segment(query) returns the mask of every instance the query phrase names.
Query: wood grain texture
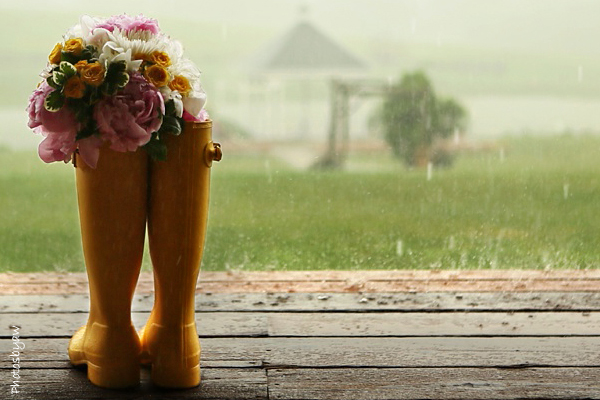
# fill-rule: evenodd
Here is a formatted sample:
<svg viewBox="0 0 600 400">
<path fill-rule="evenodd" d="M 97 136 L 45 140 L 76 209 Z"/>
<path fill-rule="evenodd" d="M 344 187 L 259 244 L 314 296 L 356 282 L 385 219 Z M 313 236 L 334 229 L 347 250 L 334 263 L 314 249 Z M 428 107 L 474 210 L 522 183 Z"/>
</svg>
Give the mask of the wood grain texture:
<svg viewBox="0 0 600 400">
<path fill-rule="evenodd" d="M 277 369 L 268 371 L 269 398 L 276 400 L 302 400 L 306 399 L 343 400 L 365 399 L 376 400 L 429 399 L 485 400 L 486 399 L 600 399 L 600 368 L 535 368 L 523 370 L 509 370 L 486 368 L 466 368 L 462 369 L 444 368 L 368 369 Z"/>
<path fill-rule="evenodd" d="M 268 368 L 292 367 L 296 368 L 373 367 L 403 368 L 416 367 L 512 367 L 519 366 L 592 367 L 599 365 L 600 337 L 508 338 L 424 338 L 201 338 L 202 352 L 202 362 L 213 363 L 218 362 L 217 366 L 224 366 L 230 361 L 234 368 L 240 362 L 258 362 Z M 22 339 L 26 347 L 22 357 L 22 366 L 26 368 L 29 362 L 68 362 L 67 349 L 68 339 L 44 339 Z M 0 368 L 9 368 L 10 364 L 8 357 L 0 360 Z M 9 339 L 3 339 L 2 348 L 9 348 Z"/>
<path fill-rule="evenodd" d="M 34 337 L 70 337 L 81 326 L 87 322 L 88 313 L 28 313 L 24 314 L 8 314 L 0 315 L 0 320 L 4 326 L 15 325 L 21 326 L 21 337 L 25 338 Z M 243 337 L 266 336 L 268 331 L 267 313 L 238 313 L 216 312 L 207 312 L 205 313 L 198 313 L 196 318 L 199 335 L 203 337 L 211 337 L 230 336 Z M 132 321 L 136 329 L 143 328 L 150 314 L 149 312 L 133 312 Z M 10 330 L 0 331 L 0 338 L 11 336 Z"/>
<path fill-rule="evenodd" d="M 418 291 L 544 291 L 597 291 L 600 284 L 600 273 L 596 270 L 445 270 L 376 270 L 374 271 L 287 271 L 269 272 L 265 271 L 243 272 L 202 272 L 197 287 L 197 292 L 208 293 L 263 292 L 267 291 L 284 292 L 379 292 L 385 291 L 404 292 L 413 290 Z M 6 294 L 84 294 L 88 292 L 86 273 L 48 273 L 0 273 L 0 291 Z M 154 289 L 152 272 L 143 272 L 138 280 L 137 293 L 152 293 Z"/>
<path fill-rule="evenodd" d="M 473 312 L 436 313 L 408 312 L 404 313 L 275 313 L 265 314 L 268 319 L 268 336 L 275 337 L 345 336 L 350 337 L 393 337 L 462 336 L 597 336 L 600 332 L 600 312 L 547 312 L 543 313 L 527 312 L 509 312 L 505 313 Z"/>
<path fill-rule="evenodd" d="M 409 293 L 272 293 L 200 294 L 196 296 L 196 311 L 201 312 L 312 312 L 343 311 L 351 312 L 408 311 L 442 312 L 465 311 L 483 311 L 498 312 L 530 310 L 535 311 L 561 310 L 600 311 L 600 291 L 595 293 L 578 292 L 528 293 L 474 293 L 452 292 L 424 293 L 419 292 Z M 0 295 L 0 313 L 84 312 L 89 311 L 89 296 L 75 294 L 71 295 Z M 135 295 L 131 309 L 137 312 L 150 312 L 153 302 L 153 296 L 149 294 Z"/>
<path fill-rule="evenodd" d="M 47 399 L 419 399 L 600 399 L 600 292 L 439 292 L 339 293 L 202 293 L 196 297 L 196 316 L 202 348 L 201 363 L 203 381 L 199 388 L 182 391 L 162 391 L 149 382 L 148 370 L 144 368 L 140 387 L 130 391 L 111 391 L 95 387 L 88 382 L 85 373 L 72 367 L 68 360 L 67 344 L 74 331 L 87 320 L 88 295 L 0 295 L 0 348 L 12 348 L 12 325 L 20 326 L 20 339 L 26 346 L 20 355 L 21 391 L 18 398 Z M 140 328 L 148 317 L 153 301 L 152 294 L 138 294 L 134 300 L 132 317 L 135 325 Z M 13 366 L 8 356 L 0 359 L 0 375 L 9 377 Z M 585 280 L 590 283 L 597 276 L 586 272 Z M 428 274 L 414 274 L 416 280 L 427 278 Z M 298 273 L 298 279 L 313 279 Z"/>
<path fill-rule="evenodd" d="M 64 400 L 81 399 L 101 399 L 105 400 L 118 399 L 209 399 L 254 400 L 267 399 L 267 384 L 266 371 L 258 369 L 206 369 L 201 371 L 202 379 L 199 387 L 187 390 L 162 390 L 152 385 L 149 379 L 149 373 L 148 369 L 142 369 L 142 377 L 140 387 L 133 389 L 120 391 L 103 389 L 93 385 L 88 381 L 84 370 L 70 368 L 68 369 L 21 369 L 20 392 L 11 398 Z"/>
<path fill-rule="evenodd" d="M 358 337 L 412 337 L 445 336 L 595 336 L 600 333 L 600 312 L 465 312 L 443 313 L 419 312 L 378 313 L 336 312 L 321 313 L 261 312 L 235 313 L 227 312 L 207 312 L 195 314 L 200 337 Z M 20 333 L 23 338 L 40 337 L 69 337 L 87 321 L 87 313 L 29 313 L 25 314 L 0 314 L 3 326 L 19 325 L 23 328 Z M 137 312 L 132 314 L 132 320 L 137 329 L 143 327 L 149 316 L 149 312 Z M 10 329 L 0 333 L 0 338 L 11 336 Z"/>
</svg>

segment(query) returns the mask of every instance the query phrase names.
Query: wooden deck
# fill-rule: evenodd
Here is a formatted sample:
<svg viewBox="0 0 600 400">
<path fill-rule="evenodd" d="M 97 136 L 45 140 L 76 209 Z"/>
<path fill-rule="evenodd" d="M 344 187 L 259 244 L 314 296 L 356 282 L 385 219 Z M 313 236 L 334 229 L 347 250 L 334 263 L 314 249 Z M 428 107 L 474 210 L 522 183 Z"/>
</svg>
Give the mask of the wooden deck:
<svg viewBox="0 0 600 400">
<path fill-rule="evenodd" d="M 342 289 L 357 282 L 323 283 L 329 291 L 320 293 L 276 292 L 229 293 L 225 290 L 197 294 L 197 318 L 202 347 L 202 382 L 199 388 L 182 391 L 163 391 L 151 386 L 148 370 L 143 370 L 142 383 L 137 390 L 114 391 L 97 388 L 89 384 L 83 371 L 72 368 L 68 362 L 66 348 L 70 335 L 87 319 L 88 299 L 85 293 L 57 294 L 14 294 L 0 296 L 0 335 L 2 350 L 0 399 L 389 399 L 600 399 L 600 298 L 599 273 L 592 272 L 583 278 L 571 279 L 568 274 L 549 276 L 556 286 L 543 286 L 537 281 L 537 291 L 458 291 L 453 283 L 442 285 L 442 279 L 452 280 L 450 276 L 440 278 L 432 292 L 406 289 L 409 284 L 387 285 L 388 292 L 350 291 Z M 25 346 L 20 363 L 20 393 L 10 395 L 12 331 L 10 325 L 18 325 L 20 338 Z M 145 322 L 152 305 L 152 294 L 142 291 L 134 300 L 134 322 L 139 328 Z M 6 293 L 23 284 L 22 278 L 1 282 Z M 577 291 L 555 290 L 575 285 Z M 23 293 L 22 287 L 11 292 Z M 480 278 L 480 283 L 493 278 Z M 526 280 L 526 285 L 539 277 Z"/>
</svg>

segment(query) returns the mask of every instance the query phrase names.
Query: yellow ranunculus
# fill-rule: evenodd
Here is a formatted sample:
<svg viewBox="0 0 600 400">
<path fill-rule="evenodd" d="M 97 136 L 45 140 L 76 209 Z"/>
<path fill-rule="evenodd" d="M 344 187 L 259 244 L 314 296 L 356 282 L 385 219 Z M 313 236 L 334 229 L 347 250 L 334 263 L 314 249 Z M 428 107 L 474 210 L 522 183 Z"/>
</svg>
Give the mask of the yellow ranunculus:
<svg viewBox="0 0 600 400">
<path fill-rule="evenodd" d="M 165 68 L 171 65 L 171 61 L 169 57 L 165 52 L 155 51 L 150 55 L 150 59 L 149 61 L 162 67 Z"/>
<path fill-rule="evenodd" d="M 178 91 L 181 95 L 186 96 L 191 90 L 191 86 L 188 79 L 185 77 L 180 75 L 176 75 L 173 79 L 168 85 L 171 90 Z"/>
<path fill-rule="evenodd" d="M 84 47 L 83 44 L 83 39 L 81 38 L 73 38 L 75 39 L 70 39 L 65 42 L 64 51 L 68 53 L 72 53 L 73 55 L 78 56 L 80 55 Z"/>
<path fill-rule="evenodd" d="M 97 86 L 101 85 L 104 80 L 105 74 L 105 68 L 98 62 L 94 62 L 85 65 L 80 72 L 81 78 L 83 81 L 89 85 L 97 87 Z"/>
<path fill-rule="evenodd" d="M 74 98 L 78 99 L 83 97 L 85 93 L 86 87 L 84 83 L 79 76 L 73 76 L 68 79 L 64 86 L 64 93 L 65 97 L 70 98 Z"/>
<path fill-rule="evenodd" d="M 144 75 L 147 80 L 151 83 L 158 88 L 167 85 L 169 78 L 169 74 L 166 69 L 158 65 L 153 65 L 148 67 L 144 71 Z"/>
<path fill-rule="evenodd" d="M 49 62 L 52 64 L 59 64 L 61 61 L 61 57 L 62 45 L 61 43 L 57 43 L 53 49 L 49 56 Z"/>
<path fill-rule="evenodd" d="M 77 70 L 80 75 L 82 72 L 88 64 L 88 61 L 86 60 L 79 60 L 74 66 Z"/>
<path fill-rule="evenodd" d="M 152 61 L 151 60 L 151 56 L 145 53 L 137 53 L 133 55 L 132 59 L 135 60 L 142 60 L 148 62 Z"/>
</svg>

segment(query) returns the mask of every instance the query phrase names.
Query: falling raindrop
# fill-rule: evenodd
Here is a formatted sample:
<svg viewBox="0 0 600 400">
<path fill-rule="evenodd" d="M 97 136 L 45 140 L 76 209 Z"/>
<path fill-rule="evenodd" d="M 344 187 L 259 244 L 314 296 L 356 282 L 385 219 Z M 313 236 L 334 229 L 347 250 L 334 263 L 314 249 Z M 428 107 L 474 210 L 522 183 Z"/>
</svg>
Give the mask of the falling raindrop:
<svg viewBox="0 0 600 400">
<path fill-rule="evenodd" d="M 503 163 L 505 160 L 505 151 L 504 147 L 501 147 L 499 151 L 500 162 Z"/>
<path fill-rule="evenodd" d="M 430 181 L 432 178 L 433 170 L 433 166 L 432 162 L 428 162 L 427 167 L 427 181 Z"/>
<path fill-rule="evenodd" d="M 455 240 L 454 236 L 450 236 L 448 240 L 448 249 L 451 250 L 455 249 Z"/>
<path fill-rule="evenodd" d="M 568 199 L 569 195 L 569 184 L 567 183 L 566 182 L 563 186 L 563 196 L 565 200 Z"/>
<path fill-rule="evenodd" d="M 402 256 L 403 254 L 403 242 L 400 240 L 398 240 L 397 243 L 396 252 L 398 256 Z"/>
<path fill-rule="evenodd" d="M 460 130 L 457 128 L 455 128 L 454 133 L 454 142 L 457 146 L 460 142 Z"/>
<path fill-rule="evenodd" d="M 228 25 L 225 23 L 223 23 L 221 27 L 221 34 L 223 42 L 228 40 Z"/>
<path fill-rule="evenodd" d="M 270 185 L 272 182 L 272 173 L 270 165 L 270 160 L 266 159 L 265 162 L 265 169 L 267 176 L 267 180 Z"/>
</svg>

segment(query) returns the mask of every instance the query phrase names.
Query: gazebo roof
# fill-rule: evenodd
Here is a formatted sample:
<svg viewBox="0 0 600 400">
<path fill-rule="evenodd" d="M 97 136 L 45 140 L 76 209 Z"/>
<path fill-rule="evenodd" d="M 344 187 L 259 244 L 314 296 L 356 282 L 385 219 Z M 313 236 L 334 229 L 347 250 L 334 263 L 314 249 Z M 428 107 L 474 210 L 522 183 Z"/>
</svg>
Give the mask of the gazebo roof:
<svg viewBox="0 0 600 400">
<path fill-rule="evenodd" d="M 344 72 L 351 73 L 361 72 L 366 68 L 365 64 L 360 60 L 320 31 L 307 21 L 301 21 L 283 36 L 258 53 L 252 69 L 257 74 L 286 74 L 290 75 L 301 74 L 310 74 L 319 75 Z"/>
</svg>

